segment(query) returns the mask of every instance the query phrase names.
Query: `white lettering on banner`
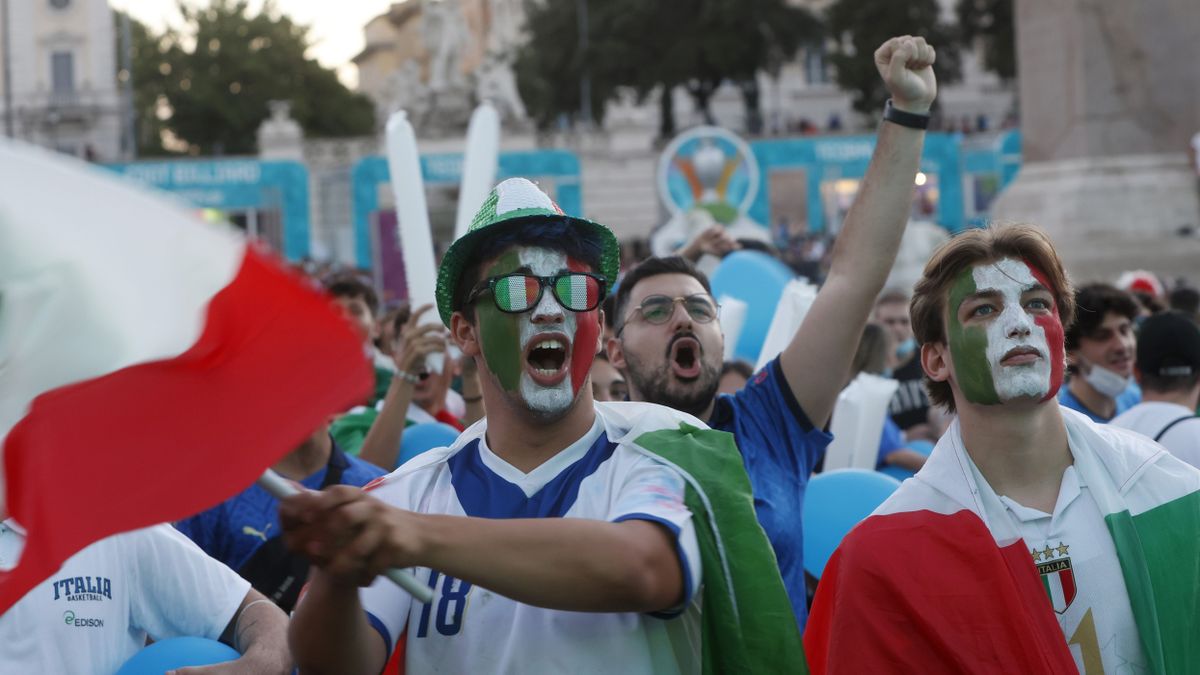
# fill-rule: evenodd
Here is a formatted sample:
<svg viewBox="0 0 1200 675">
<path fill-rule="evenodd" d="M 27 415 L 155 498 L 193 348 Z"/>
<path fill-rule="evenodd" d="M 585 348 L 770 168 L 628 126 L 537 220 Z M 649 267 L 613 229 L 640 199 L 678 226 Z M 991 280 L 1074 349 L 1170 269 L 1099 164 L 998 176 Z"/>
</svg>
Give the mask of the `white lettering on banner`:
<svg viewBox="0 0 1200 675">
<path fill-rule="evenodd" d="M 172 169 L 172 179 L 175 185 L 196 185 L 237 183 L 254 184 L 261 181 L 261 166 L 255 162 L 224 162 L 215 164 L 196 164 L 186 163 L 174 165 Z"/>
<path fill-rule="evenodd" d="M 815 147 L 815 152 L 818 159 L 824 161 L 840 161 L 863 160 L 869 159 L 873 151 L 873 143 L 866 141 L 838 141 L 834 142 L 818 142 Z"/>
<path fill-rule="evenodd" d="M 136 180 L 154 185 L 159 185 L 167 183 L 170 178 L 170 169 L 169 165 L 163 164 L 154 164 L 150 165 L 130 165 L 124 168 L 124 175 Z"/>
</svg>

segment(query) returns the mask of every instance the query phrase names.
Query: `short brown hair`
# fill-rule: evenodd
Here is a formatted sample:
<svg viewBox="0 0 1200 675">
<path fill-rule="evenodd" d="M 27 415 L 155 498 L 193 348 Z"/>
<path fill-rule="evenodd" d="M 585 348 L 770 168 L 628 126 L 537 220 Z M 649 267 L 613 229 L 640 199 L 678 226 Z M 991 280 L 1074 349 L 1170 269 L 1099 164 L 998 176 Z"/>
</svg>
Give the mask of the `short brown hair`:
<svg viewBox="0 0 1200 675">
<path fill-rule="evenodd" d="M 963 231 L 937 249 L 926 264 L 921 279 L 915 284 L 910 306 L 910 318 L 914 335 L 919 344 L 946 342 L 945 313 L 949 290 L 961 271 L 970 266 L 995 262 L 1008 258 L 1022 260 L 1044 274 L 1054 296 L 1059 316 L 1064 328 L 1069 327 L 1074 318 L 1075 306 L 1074 291 L 1052 242 L 1043 230 L 1031 224 L 993 225 L 984 228 Z M 948 382 L 935 382 L 926 375 L 925 384 L 931 401 L 954 412 L 955 406 Z"/>
</svg>

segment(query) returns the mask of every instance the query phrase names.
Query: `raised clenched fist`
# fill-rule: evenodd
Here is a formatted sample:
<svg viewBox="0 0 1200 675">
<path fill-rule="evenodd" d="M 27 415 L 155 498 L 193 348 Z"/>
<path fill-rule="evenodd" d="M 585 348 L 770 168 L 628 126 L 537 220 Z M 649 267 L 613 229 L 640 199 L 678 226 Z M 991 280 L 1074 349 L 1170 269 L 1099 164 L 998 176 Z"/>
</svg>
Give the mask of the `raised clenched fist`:
<svg viewBox="0 0 1200 675">
<path fill-rule="evenodd" d="M 874 56 L 875 64 L 890 94 L 895 108 L 912 113 L 927 113 L 936 97 L 937 86 L 932 66 L 936 58 L 935 50 L 921 37 L 901 36 L 890 39 L 877 49 Z"/>
</svg>

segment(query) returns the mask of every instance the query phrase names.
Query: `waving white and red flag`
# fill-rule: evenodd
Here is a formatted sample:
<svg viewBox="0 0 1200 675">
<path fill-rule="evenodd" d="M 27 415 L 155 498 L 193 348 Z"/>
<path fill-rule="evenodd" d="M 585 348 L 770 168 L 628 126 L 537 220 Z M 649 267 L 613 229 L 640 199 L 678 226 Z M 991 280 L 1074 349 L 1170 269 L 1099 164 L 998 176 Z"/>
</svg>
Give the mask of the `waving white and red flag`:
<svg viewBox="0 0 1200 675">
<path fill-rule="evenodd" d="M 97 168 L 23 145 L 0 141 L 0 443 L 3 454 L 2 510 L 28 533 L 18 566 L 0 573 L 0 613 L 84 546 L 108 535 L 194 514 L 243 489 L 333 413 L 359 400 L 369 390 L 371 377 L 359 339 L 322 294 L 223 227 L 206 224 L 162 198 L 141 191 Z"/>
</svg>

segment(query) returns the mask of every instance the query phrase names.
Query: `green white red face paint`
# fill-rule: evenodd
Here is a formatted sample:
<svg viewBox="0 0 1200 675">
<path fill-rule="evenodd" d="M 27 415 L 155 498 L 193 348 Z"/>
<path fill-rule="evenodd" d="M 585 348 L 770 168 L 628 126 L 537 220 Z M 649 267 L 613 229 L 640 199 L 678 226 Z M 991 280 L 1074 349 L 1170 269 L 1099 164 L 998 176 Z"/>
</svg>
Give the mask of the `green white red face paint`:
<svg viewBox="0 0 1200 675">
<path fill-rule="evenodd" d="M 958 385 L 967 401 L 982 405 L 993 405 L 1018 399 L 1048 400 L 1056 395 L 1062 381 L 1063 359 L 1063 330 L 1052 291 L 1044 275 L 1022 260 L 1004 259 L 997 262 L 978 265 L 963 271 L 949 291 L 947 337 Z"/>
<path fill-rule="evenodd" d="M 578 313 L 565 310 L 555 298 L 551 289 L 546 288 L 533 308 L 516 314 L 501 312 L 490 297 L 486 295 L 475 303 L 484 359 L 488 368 L 502 389 L 521 400 L 531 410 L 549 416 L 561 414 L 571 406 L 588 377 L 600 331 L 598 309 Z M 514 247 L 500 256 L 484 274 L 484 278 L 525 271 L 538 276 L 551 276 L 570 271 L 587 271 L 587 266 L 561 252 L 538 247 Z M 561 356 L 561 365 L 554 368 L 538 367 L 547 353 L 553 353 L 555 362 Z"/>
</svg>

